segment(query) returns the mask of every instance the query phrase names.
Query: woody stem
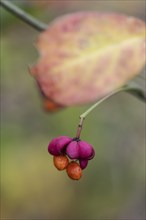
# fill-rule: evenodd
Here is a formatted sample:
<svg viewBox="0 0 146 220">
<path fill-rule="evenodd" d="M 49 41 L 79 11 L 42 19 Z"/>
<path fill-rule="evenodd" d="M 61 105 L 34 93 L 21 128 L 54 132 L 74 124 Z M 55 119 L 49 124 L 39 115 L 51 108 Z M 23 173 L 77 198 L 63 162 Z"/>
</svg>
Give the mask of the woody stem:
<svg viewBox="0 0 146 220">
<path fill-rule="evenodd" d="M 10 12 L 19 18 L 23 21 L 28 24 L 34 28 L 39 31 L 42 31 L 46 29 L 47 27 L 47 25 L 35 18 L 21 9 L 15 5 L 11 2 L 6 0 L 1 0 L 0 3 L 0 5 L 8 11 Z"/>
</svg>

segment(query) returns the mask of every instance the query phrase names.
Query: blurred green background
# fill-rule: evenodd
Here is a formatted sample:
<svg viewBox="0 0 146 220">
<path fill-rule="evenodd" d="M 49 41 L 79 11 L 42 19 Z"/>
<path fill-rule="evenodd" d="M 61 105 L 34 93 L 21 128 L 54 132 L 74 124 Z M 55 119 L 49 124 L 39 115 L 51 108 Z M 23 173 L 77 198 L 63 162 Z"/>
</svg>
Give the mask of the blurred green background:
<svg viewBox="0 0 146 220">
<path fill-rule="evenodd" d="M 79 115 L 86 110 L 89 106 L 72 107 L 53 114 L 44 112 L 42 108 L 42 104 L 36 83 L 28 71 L 28 66 L 38 59 L 38 53 L 34 47 L 34 43 L 39 33 L 35 30 L 12 15 L 3 9 L 1 9 L 1 85 L 1 199 L 1 219 L 7 218 L 12 219 L 59 219 L 127 219 L 145 219 L 145 107 L 144 103 L 133 96 L 126 93 L 119 94 L 111 98 L 96 109 L 87 117 L 82 134 L 82 138 L 93 145 L 96 150 L 96 157 L 89 164 L 80 181 L 73 181 L 67 177 L 66 173 L 57 171 L 53 165 L 52 158 L 47 151 L 47 146 L 50 140 L 59 135 L 66 135 L 74 137 L 79 119 Z M 47 24 L 57 16 L 71 12 L 87 10 L 104 11 L 113 11 L 135 16 L 145 19 L 145 0 L 87 1 L 82 0 L 74 1 L 44 1 L 18 0 L 13 2 Z"/>
</svg>

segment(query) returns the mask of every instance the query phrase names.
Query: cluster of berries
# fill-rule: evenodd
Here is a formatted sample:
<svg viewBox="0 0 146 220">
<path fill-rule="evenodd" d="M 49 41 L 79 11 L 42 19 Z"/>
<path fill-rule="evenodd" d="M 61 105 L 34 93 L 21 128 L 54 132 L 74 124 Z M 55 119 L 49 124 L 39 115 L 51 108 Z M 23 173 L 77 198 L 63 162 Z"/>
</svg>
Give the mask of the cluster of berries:
<svg viewBox="0 0 146 220">
<path fill-rule="evenodd" d="M 92 159 L 94 157 L 95 153 L 95 152 L 92 146 L 86 142 L 84 141 L 82 141 L 78 138 L 72 138 L 65 136 L 60 136 L 52 140 L 48 146 L 48 152 L 54 156 L 54 159 L 53 157 L 55 167 L 59 170 L 64 170 L 65 168 L 68 175 L 71 179 L 78 180 L 81 178 L 82 174 L 82 170 L 86 168 L 88 164 L 88 161 Z M 71 161 L 68 160 L 70 159 Z"/>
</svg>

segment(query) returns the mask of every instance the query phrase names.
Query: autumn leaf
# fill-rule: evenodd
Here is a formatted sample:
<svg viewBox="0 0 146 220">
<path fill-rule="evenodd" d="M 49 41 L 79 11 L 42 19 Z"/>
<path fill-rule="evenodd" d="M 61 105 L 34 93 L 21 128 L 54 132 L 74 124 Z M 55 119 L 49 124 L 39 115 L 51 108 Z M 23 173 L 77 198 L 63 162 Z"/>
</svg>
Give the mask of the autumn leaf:
<svg viewBox="0 0 146 220">
<path fill-rule="evenodd" d="M 39 84 L 42 93 L 46 100 L 50 100 L 55 103 L 56 106 L 66 106 L 79 105 L 95 101 L 127 83 L 127 82 L 140 73 L 145 63 L 145 25 L 144 21 L 133 17 L 111 13 L 82 12 L 63 16 L 58 18 L 50 24 L 46 30 L 40 34 L 36 43 L 36 46 L 40 54 L 40 57 L 37 63 L 31 67 L 30 71 Z"/>
</svg>

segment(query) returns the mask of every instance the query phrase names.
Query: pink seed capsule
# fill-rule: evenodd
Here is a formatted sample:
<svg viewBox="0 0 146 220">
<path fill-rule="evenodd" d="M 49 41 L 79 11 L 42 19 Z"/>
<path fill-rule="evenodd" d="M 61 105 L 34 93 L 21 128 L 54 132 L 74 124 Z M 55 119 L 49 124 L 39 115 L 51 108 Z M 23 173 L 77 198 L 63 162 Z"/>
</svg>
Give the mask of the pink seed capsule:
<svg viewBox="0 0 146 220">
<path fill-rule="evenodd" d="M 80 164 L 80 166 L 83 170 L 84 169 L 86 168 L 88 164 L 88 160 L 79 159 L 81 160 L 79 160 Z"/>
<path fill-rule="evenodd" d="M 76 141 L 71 141 L 73 142 L 69 143 L 66 149 L 66 153 L 70 159 L 78 159 L 79 157 L 79 149 L 78 142 Z"/>
<path fill-rule="evenodd" d="M 87 159 L 89 160 L 93 159 L 95 155 L 95 151 L 92 146 L 92 152 L 91 156 Z"/>
<path fill-rule="evenodd" d="M 59 153 L 56 148 L 57 141 L 61 138 L 60 137 L 56 137 L 58 138 L 55 138 L 49 143 L 48 148 L 48 152 L 53 155 L 55 156 L 59 155 Z"/>
<path fill-rule="evenodd" d="M 72 140 L 71 138 L 66 136 L 63 136 L 57 141 L 56 146 L 57 151 L 61 154 L 65 149 L 66 147 Z"/>
<path fill-rule="evenodd" d="M 93 153 L 93 147 L 91 145 L 84 141 L 80 141 L 78 142 L 79 146 L 79 155 L 81 159 L 87 159 L 91 157 Z"/>
<path fill-rule="evenodd" d="M 52 140 L 48 146 L 48 152 L 53 155 L 55 156 L 60 155 L 65 148 L 67 144 L 71 142 L 72 139 L 70 137 L 64 136 L 60 136 Z"/>
</svg>

